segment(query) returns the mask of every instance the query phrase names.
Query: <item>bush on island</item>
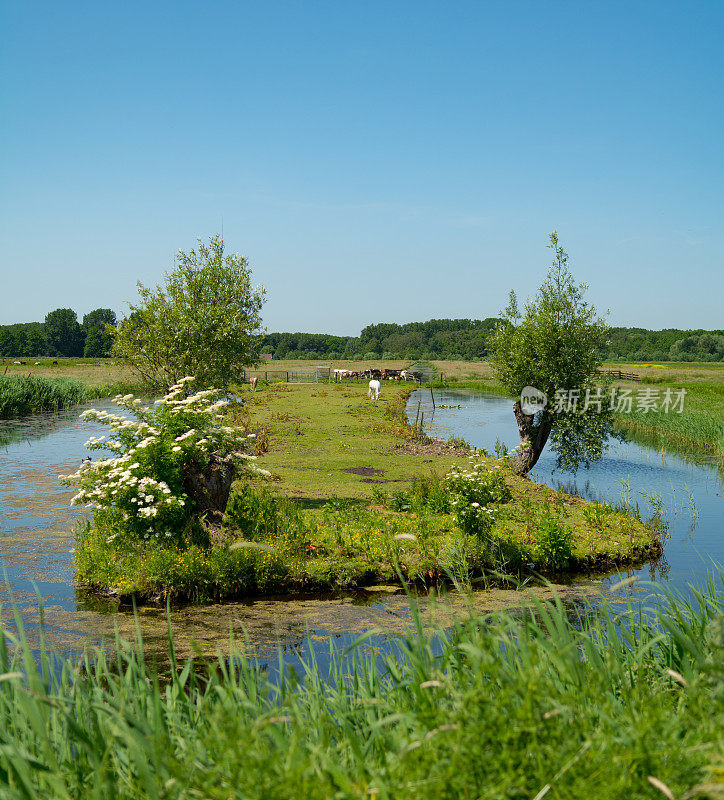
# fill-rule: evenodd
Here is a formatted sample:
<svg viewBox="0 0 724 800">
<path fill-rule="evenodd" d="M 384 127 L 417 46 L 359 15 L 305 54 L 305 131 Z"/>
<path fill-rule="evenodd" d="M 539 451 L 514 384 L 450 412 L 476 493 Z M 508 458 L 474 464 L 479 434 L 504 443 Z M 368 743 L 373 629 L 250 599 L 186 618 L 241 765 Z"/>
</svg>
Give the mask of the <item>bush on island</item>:
<svg viewBox="0 0 724 800">
<path fill-rule="evenodd" d="M 229 401 L 220 398 L 220 391 L 213 389 L 189 393 L 195 378 L 188 376 L 179 381 L 155 404 L 148 406 L 131 394 L 115 397 L 114 402 L 136 417 L 91 409 L 81 415 L 83 419 L 96 421 L 110 426 L 111 436 L 92 437 L 85 445 L 91 450 L 111 450 L 112 456 L 97 461 L 85 460 L 75 473 L 59 477 L 62 483 L 79 487 L 72 503 L 91 506 L 97 519 L 103 517 L 103 529 L 113 528 L 112 539 L 122 536 L 132 539 L 176 542 L 193 517 L 206 513 L 224 511 L 233 477 L 241 472 L 269 474 L 253 465 L 254 456 L 243 451 L 254 435 L 245 435 L 223 424 L 223 410 Z"/>
</svg>

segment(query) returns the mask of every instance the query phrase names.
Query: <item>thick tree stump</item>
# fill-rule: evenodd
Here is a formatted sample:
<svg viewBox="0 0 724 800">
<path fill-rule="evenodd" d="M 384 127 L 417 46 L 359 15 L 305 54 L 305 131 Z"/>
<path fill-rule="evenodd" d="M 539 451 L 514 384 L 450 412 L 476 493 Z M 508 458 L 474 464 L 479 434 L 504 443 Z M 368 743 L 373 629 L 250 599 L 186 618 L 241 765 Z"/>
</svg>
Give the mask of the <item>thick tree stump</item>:
<svg viewBox="0 0 724 800">
<path fill-rule="evenodd" d="M 514 472 L 519 475 L 524 476 L 535 466 L 544 448 L 552 429 L 552 420 L 545 412 L 538 426 L 534 425 L 535 415 L 526 414 L 522 409 L 520 402 L 515 402 L 513 409 L 518 426 L 521 445 L 517 453 L 514 464 Z"/>
<path fill-rule="evenodd" d="M 194 505 L 196 512 L 203 513 L 213 512 L 212 516 L 224 513 L 228 501 L 230 490 L 235 474 L 235 467 L 231 455 L 224 458 L 212 456 L 208 463 L 196 462 L 191 462 L 184 468 L 183 486 Z"/>
</svg>

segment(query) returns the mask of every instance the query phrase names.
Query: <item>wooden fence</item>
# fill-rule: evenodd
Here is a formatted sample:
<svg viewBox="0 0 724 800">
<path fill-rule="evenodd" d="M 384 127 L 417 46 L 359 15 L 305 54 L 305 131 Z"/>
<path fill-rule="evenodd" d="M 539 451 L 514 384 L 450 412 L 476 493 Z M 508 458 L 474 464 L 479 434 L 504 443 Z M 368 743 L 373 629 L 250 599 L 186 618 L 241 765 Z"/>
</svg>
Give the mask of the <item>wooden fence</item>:
<svg viewBox="0 0 724 800">
<path fill-rule="evenodd" d="M 620 380 L 639 382 L 640 380 L 640 376 L 633 373 L 626 373 L 619 370 L 600 370 L 595 374 L 603 375 Z"/>
</svg>

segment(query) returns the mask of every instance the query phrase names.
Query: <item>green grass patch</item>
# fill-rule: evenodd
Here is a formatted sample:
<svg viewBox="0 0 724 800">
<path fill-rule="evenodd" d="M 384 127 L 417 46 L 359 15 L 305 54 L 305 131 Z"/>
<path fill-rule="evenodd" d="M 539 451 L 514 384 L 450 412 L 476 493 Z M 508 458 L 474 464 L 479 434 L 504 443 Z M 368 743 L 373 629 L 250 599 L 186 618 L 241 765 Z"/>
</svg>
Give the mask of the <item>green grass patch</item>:
<svg viewBox="0 0 724 800">
<path fill-rule="evenodd" d="M 534 613 L 458 616 L 447 633 L 425 632 L 417 615 L 411 632 L 395 637 L 386 656 L 358 645 L 345 655 L 331 645 L 329 672 L 308 659 L 301 674 L 286 669 L 274 683 L 231 642 L 231 658 L 220 657 L 206 669 L 192 662 L 177 663 L 170 635 L 171 673 L 162 681 L 144 661 L 142 648 L 117 640 L 114 648 L 90 651 L 80 663 L 54 662 L 42 646 L 37 661 L 21 631 L 19 642 L 0 632 L 0 795 L 8 798 L 163 799 L 208 798 L 355 800 L 366 798 L 543 798 L 718 798 L 724 793 L 724 587 L 719 574 L 689 602 L 680 597 L 659 598 L 660 610 L 649 617 L 632 607 L 623 617 L 608 606 L 573 621 L 562 604 L 534 604 Z"/>
</svg>

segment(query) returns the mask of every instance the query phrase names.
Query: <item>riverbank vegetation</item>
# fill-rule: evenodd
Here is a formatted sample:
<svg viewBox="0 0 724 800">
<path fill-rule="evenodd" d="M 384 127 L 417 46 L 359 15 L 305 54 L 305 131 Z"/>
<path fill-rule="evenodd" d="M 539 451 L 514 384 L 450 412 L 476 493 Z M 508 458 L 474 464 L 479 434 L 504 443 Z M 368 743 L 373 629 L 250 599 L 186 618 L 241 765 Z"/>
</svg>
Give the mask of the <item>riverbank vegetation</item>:
<svg viewBox="0 0 724 800">
<path fill-rule="evenodd" d="M 10 798 L 119 798 L 317 798 L 468 797 L 583 798 L 721 798 L 724 794 L 724 755 L 721 736 L 724 714 L 724 587 L 719 573 L 689 599 L 658 595 L 659 610 L 647 616 L 639 610 L 604 607 L 573 620 L 561 604 L 535 604 L 534 613 L 460 616 L 447 633 L 426 633 L 415 613 L 410 632 L 394 637 L 386 654 L 364 648 L 364 639 L 344 654 L 332 645 L 329 672 L 312 660 L 303 665 L 303 676 L 283 666 L 275 680 L 231 645 L 231 658 L 221 656 L 206 669 L 190 661 L 177 664 L 170 638 L 172 672 L 163 682 L 145 662 L 141 646 L 117 641 L 114 648 L 89 652 L 79 664 L 53 659 L 42 647 L 37 659 L 21 633 L 17 643 L 0 631 L 0 795 Z"/>
<path fill-rule="evenodd" d="M 32 414 L 59 411 L 98 398 L 112 396 L 133 387 L 133 383 L 129 381 L 110 381 L 105 373 L 96 383 L 88 372 L 83 372 L 83 380 L 76 377 L 64 377 L 55 372 L 49 378 L 38 373 L 37 367 L 34 375 L 32 371 L 27 374 L 0 375 L 0 419 L 12 419 Z M 77 374 L 78 369 L 66 371 Z"/>
<path fill-rule="evenodd" d="M 57 411 L 89 400 L 93 395 L 84 383 L 70 378 L 47 378 L 27 376 L 0 376 L 0 419 L 8 419 L 30 414 L 48 411 Z"/>
<path fill-rule="evenodd" d="M 724 367 L 696 365 L 685 369 L 681 366 L 641 369 L 641 382 L 630 386 L 634 391 L 647 387 L 663 395 L 667 389 L 686 391 L 682 413 L 655 411 L 644 413 L 634 409 L 633 413 L 616 415 L 616 428 L 645 444 L 687 456 L 709 456 L 724 464 Z"/>
<path fill-rule="evenodd" d="M 141 598 L 216 599 L 264 592 L 344 589 L 397 580 L 398 570 L 411 581 L 430 587 L 453 577 L 466 581 L 496 569 L 514 574 L 532 569 L 554 572 L 619 564 L 659 554 L 661 530 L 643 525 L 635 509 L 588 503 L 514 476 L 509 461 L 471 453 L 462 445 L 439 443 L 422 436 L 406 423 L 403 409 L 410 390 L 392 383 L 380 402 L 367 401 L 364 386 L 356 384 L 290 386 L 281 384 L 262 388 L 228 409 L 224 423 L 245 436 L 257 464 L 271 474 L 235 482 L 222 521 L 207 515 L 167 537 L 165 527 L 153 525 L 152 535 L 127 536 L 127 525 L 104 509 L 96 509 L 95 523 L 78 531 L 76 557 L 78 579 L 93 590 Z M 644 517 L 655 508 L 637 512 Z M 137 468 L 130 478 L 142 476 Z"/>
</svg>

